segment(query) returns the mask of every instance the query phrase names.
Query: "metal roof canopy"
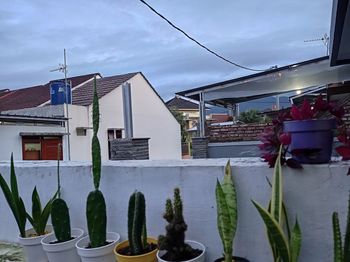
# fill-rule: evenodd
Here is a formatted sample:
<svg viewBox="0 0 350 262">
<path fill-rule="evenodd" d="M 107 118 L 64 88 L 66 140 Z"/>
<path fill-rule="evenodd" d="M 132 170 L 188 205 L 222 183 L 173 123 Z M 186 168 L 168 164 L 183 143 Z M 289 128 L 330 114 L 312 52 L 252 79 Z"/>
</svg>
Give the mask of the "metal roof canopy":
<svg viewBox="0 0 350 262">
<path fill-rule="evenodd" d="M 350 0 L 334 0 L 333 5 L 331 25 L 331 40 L 330 44 L 331 56 L 331 66 L 339 65 L 344 64 L 350 64 Z"/>
<path fill-rule="evenodd" d="M 229 107 L 234 104 L 276 95 L 307 88 L 350 80 L 350 65 L 346 65 L 330 67 L 329 57 L 327 56 L 302 62 L 263 72 L 205 86 L 177 93 L 179 95 L 185 96 L 198 101 L 200 100 L 200 94 L 203 94 L 203 100 L 207 103 Z"/>
</svg>

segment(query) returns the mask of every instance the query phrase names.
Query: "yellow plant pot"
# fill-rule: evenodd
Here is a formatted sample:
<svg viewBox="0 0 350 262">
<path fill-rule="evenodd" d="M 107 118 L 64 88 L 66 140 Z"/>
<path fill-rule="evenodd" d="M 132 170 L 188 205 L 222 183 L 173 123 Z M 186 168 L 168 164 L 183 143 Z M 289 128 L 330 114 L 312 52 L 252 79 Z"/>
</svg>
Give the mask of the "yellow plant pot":
<svg viewBox="0 0 350 262">
<path fill-rule="evenodd" d="M 130 241 L 126 240 L 117 245 L 114 250 L 114 253 L 118 262 L 157 262 L 157 258 L 156 256 L 158 249 L 156 249 L 148 253 L 140 255 L 134 256 L 130 256 L 122 255 L 118 253 L 119 250 L 128 246 L 129 246 L 129 242 Z M 152 238 L 147 238 L 147 242 L 150 243 L 156 244 L 157 246 L 157 240 Z"/>
</svg>

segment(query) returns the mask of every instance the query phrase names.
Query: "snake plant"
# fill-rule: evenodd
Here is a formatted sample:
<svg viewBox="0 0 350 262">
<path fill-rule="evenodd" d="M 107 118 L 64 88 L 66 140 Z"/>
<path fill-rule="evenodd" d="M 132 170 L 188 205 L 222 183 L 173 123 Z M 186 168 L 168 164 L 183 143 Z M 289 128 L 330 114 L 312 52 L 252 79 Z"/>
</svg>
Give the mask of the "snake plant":
<svg viewBox="0 0 350 262">
<path fill-rule="evenodd" d="M 334 262 L 345 262 L 350 261 L 350 197 L 349 195 L 348 208 L 347 221 L 345 237 L 344 242 L 344 247 L 342 244 L 341 234 L 339 222 L 338 213 L 334 212 L 332 217 L 333 221 L 333 225 L 334 247 Z"/>
<path fill-rule="evenodd" d="M 219 234 L 223 245 L 225 262 L 232 262 L 233 252 L 233 240 L 236 232 L 237 224 L 237 203 L 236 192 L 231 173 L 230 161 L 228 161 L 225 168 L 225 173 L 224 178 L 222 184 L 217 179 L 216 189 L 217 215 L 217 221 Z"/>
<path fill-rule="evenodd" d="M 267 209 L 266 209 L 256 202 L 252 201 L 254 205 L 257 209 L 265 224 L 268 238 L 275 262 L 297 262 L 300 253 L 301 243 L 301 238 L 302 236 L 300 227 L 297 219 L 292 230 L 289 229 L 288 217 L 286 211 L 283 201 L 283 189 L 281 163 L 281 147 L 275 165 L 272 184 L 272 193 L 271 200 Z M 285 233 L 283 221 L 286 221 L 286 229 L 287 233 Z"/>
</svg>

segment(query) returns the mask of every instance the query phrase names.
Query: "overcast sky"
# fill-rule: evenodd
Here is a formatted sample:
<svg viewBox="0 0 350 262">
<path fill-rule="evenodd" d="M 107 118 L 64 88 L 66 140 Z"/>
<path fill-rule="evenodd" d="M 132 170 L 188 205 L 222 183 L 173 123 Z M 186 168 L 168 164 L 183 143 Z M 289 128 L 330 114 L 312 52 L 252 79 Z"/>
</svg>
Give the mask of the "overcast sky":
<svg viewBox="0 0 350 262">
<path fill-rule="evenodd" d="M 50 73 L 49 70 L 55 68 L 63 59 L 63 48 L 67 48 L 69 71 L 69 76 L 99 72 L 105 76 L 137 71 L 142 71 L 163 98 L 167 100 L 177 91 L 184 90 L 253 73 L 248 71 L 238 69 L 222 61 L 201 49 L 167 24 L 152 12 L 138 0 L 62 0 L 58 1 L 36 0 L 13 0 L 1 2 L 0 10 L 0 89 L 5 88 L 15 89 L 44 83 L 50 80 L 62 77 L 62 73 Z M 198 40 L 229 59 L 246 66 L 257 68 L 266 68 L 276 64 L 280 66 L 326 55 L 322 42 L 305 43 L 304 40 L 322 37 L 325 32 L 329 34 L 332 0 L 190 0 L 147 0 L 151 5 L 165 16 Z"/>
</svg>

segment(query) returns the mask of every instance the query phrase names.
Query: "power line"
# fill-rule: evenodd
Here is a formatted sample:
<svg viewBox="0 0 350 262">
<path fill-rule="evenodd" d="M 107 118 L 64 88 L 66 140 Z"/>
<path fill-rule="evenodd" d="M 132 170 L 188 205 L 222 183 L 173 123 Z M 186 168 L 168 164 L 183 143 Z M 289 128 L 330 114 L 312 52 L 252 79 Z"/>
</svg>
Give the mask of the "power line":
<svg viewBox="0 0 350 262">
<path fill-rule="evenodd" d="M 192 37 L 187 33 L 183 30 L 175 25 L 165 17 L 157 11 L 150 5 L 145 1 L 144 0 L 140 0 L 140 2 L 141 2 L 145 5 L 153 12 L 168 23 L 169 25 L 184 35 L 189 39 L 210 53 L 214 55 L 224 61 L 230 64 L 243 69 L 258 72 L 267 71 L 270 69 L 263 69 L 265 70 L 259 69 L 255 69 L 240 65 L 226 58 L 207 47 Z M 270 68 L 273 69 L 277 67 L 275 66 Z"/>
</svg>

